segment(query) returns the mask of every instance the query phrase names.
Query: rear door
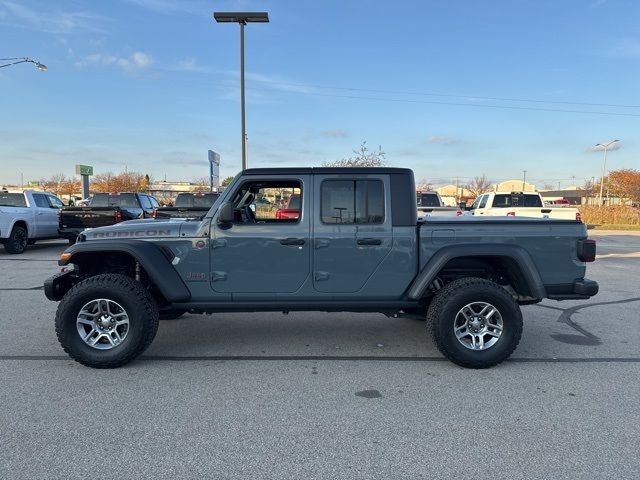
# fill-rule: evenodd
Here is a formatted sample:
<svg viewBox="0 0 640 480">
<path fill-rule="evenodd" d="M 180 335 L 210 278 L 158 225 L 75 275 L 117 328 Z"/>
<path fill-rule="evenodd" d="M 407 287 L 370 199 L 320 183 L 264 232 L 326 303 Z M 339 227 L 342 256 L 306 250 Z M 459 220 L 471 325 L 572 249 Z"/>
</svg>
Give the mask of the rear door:
<svg viewBox="0 0 640 480">
<path fill-rule="evenodd" d="M 361 291 L 382 261 L 391 250 L 393 238 L 390 204 L 389 176 L 371 174 L 349 178 L 342 175 L 316 175 L 314 179 L 315 204 L 314 217 L 313 282 L 316 291 L 331 293 L 353 293 Z"/>
</svg>

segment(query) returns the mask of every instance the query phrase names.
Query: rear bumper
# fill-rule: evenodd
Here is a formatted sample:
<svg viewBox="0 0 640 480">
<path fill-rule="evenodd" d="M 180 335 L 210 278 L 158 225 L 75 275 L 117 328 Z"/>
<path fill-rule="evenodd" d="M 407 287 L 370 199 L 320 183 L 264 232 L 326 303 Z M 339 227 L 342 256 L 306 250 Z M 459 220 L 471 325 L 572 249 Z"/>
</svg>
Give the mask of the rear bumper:
<svg viewBox="0 0 640 480">
<path fill-rule="evenodd" d="M 76 239 L 79 234 L 85 229 L 83 228 L 66 228 L 62 229 L 58 228 L 58 233 L 61 238 L 70 239 Z"/>
<path fill-rule="evenodd" d="M 566 285 L 550 287 L 547 287 L 548 297 L 549 299 L 560 300 L 583 299 L 588 299 L 598 293 L 599 289 L 598 283 L 592 280 L 586 279 L 580 279 L 575 281 L 572 285 Z"/>
</svg>

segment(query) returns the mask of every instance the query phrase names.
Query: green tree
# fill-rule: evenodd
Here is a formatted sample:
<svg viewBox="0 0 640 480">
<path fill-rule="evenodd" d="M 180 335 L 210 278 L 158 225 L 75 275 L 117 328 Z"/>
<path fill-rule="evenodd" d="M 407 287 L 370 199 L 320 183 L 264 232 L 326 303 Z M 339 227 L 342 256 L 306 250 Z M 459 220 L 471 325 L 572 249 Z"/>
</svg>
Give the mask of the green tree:
<svg viewBox="0 0 640 480">
<path fill-rule="evenodd" d="M 221 184 L 222 187 L 226 187 L 230 184 L 234 177 L 230 176 L 224 178 Z"/>
</svg>

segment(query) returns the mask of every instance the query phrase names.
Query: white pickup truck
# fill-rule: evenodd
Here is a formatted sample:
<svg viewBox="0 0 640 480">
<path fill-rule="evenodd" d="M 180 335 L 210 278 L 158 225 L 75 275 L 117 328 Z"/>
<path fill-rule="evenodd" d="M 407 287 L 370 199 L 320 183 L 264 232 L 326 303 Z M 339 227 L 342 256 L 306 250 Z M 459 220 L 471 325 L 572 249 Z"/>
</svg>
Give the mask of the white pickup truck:
<svg viewBox="0 0 640 480">
<path fill-rule="evenodd" d="M 34 244 L 36 240 L 58 238 L 58 212 L 64 206 L 62 201 L 51 193 L 28 190 L 23 192 L 16 192 L 0 191 L 0 240 L 8 254 L 18 254 L 23 253 L 28 244 Z"/>
<path fill-rule="evenodd" d="M 564 206 L 559 206 L 553 207 L 545 205 L 540 194 L 536 192 L 489 192 L 478 197 L 468 211 L 471 215 L 494 216 L 510 216 L 544 218 L 548 219 L 581 220 L 581 215 L 578 209 L 574 207 Z"/>
<path fill-rule="evenodd" d="M 434 191 L 417 191 L 416 194 L 418 218 L 424 220 L 425 217 L 457 216 L 463 215 L 459 207 L 451 207 L 445 206 L 439 194 Z"/>
</svg>

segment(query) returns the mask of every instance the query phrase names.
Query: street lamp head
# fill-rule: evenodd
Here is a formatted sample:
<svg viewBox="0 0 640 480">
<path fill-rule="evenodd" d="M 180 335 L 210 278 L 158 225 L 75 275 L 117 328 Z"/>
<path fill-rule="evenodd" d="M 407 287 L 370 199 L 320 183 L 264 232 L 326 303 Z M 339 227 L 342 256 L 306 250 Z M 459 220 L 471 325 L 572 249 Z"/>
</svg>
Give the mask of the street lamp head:
<svg viewBox="0 0 640 480">
<path fill-rule="evenodd" d="M 214 12 L 214 19 L 219 23 L 239 23 L 243 24 L 250 23 L 269 23 L 268 12 Z"/>
<path fill-rule="evenodd" d="M 37 69 L 43 72 L 47 71 L 48 70 L 47 66 L 39 62 L 35 62 L 35 65 Z"/>
</svg>

